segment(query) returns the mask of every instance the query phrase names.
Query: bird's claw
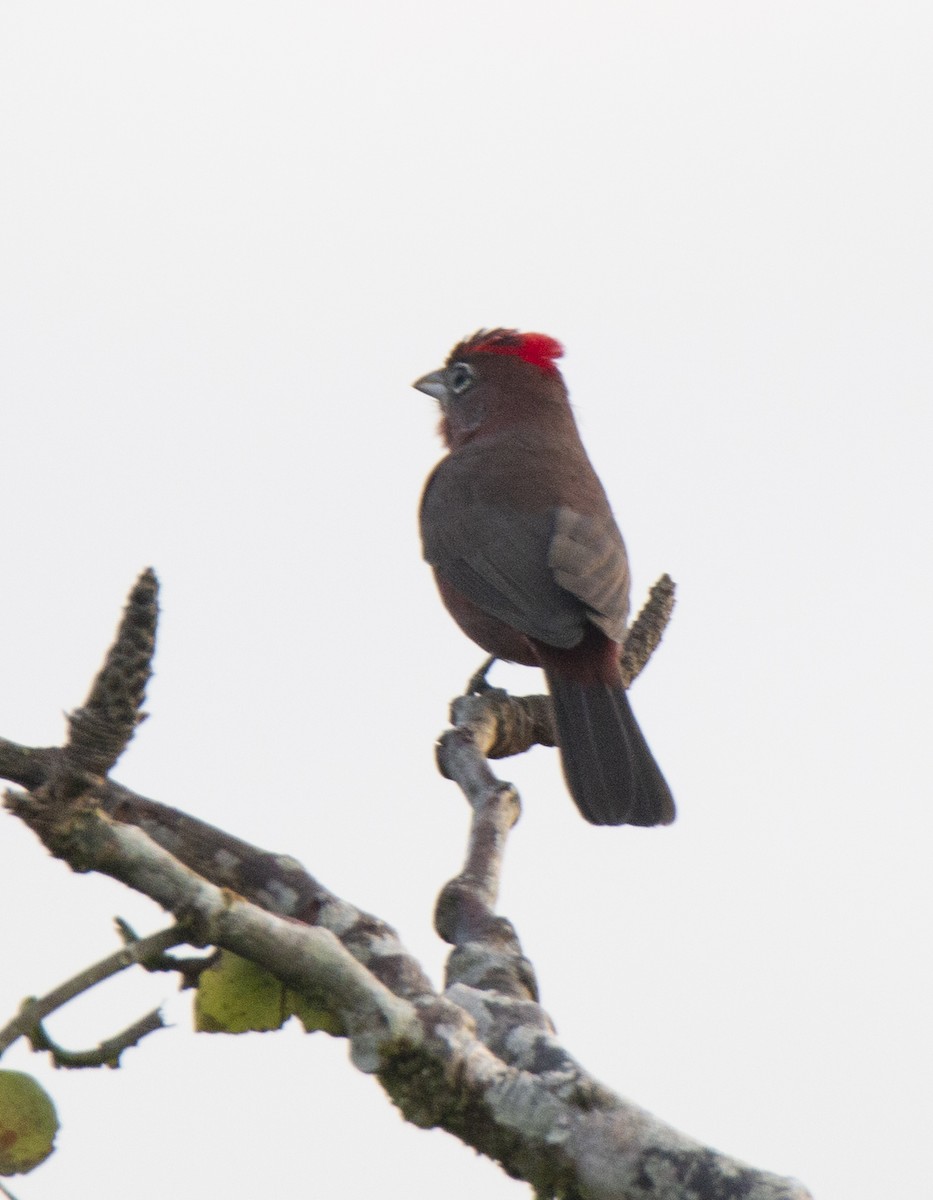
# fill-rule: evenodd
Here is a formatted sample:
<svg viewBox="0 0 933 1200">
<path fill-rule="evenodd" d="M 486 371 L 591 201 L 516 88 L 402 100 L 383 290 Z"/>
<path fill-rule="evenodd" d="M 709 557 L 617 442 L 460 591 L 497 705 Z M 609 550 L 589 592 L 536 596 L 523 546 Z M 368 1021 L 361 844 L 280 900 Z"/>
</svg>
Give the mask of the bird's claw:
<svg viewBox="0 0 933 1200">
<path fill-rule="evenodd" d="M 480 667 L 470 678 L 466 686 L 465 695 L 481 695 L 494 689 L 487 679 L 487 674 L 496 660 L 496 656 L 490 656 L 482 663 Z"/>
</svg>

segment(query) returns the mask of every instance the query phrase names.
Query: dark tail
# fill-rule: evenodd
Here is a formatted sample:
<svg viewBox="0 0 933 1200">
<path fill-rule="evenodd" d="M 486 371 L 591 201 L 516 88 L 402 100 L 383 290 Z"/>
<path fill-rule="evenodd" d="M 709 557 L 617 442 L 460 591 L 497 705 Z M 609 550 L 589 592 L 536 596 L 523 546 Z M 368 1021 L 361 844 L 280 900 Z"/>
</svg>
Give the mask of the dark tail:
<svg viewBox="0 0 933 1200">
<path fill-rule="evenodd" d="M 572 796 L 585 819 L 596 826 L 628 824 L 646 826 L 668 824 L 675 819 L 675 807 L 671 793 L 636 721 L 623 688 L 602 683 L 582 684 L 547 671 L 547 679 L 553 701 L 556 730 L 565 777 Z"/>
</svg>

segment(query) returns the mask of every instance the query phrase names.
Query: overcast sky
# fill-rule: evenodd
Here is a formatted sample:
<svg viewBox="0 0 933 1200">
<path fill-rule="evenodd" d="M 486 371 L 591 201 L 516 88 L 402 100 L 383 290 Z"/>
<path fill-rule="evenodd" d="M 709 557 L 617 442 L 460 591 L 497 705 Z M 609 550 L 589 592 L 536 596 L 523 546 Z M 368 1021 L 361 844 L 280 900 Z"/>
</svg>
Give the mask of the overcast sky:
<svg viewBox="0 0 933 1200">
<path fill-rule="evenodd" d="M 564 370 L 583 434 L 630 546 L 635 608 L 663 570 L 679 584 L 674 623 L 631 700 L 680 806 L 671 829 L 588 828 L 567 796 L 553 750 L 498 764 L 521 789 L 525 809 L 508 850 L 501 909 L 516 925 L 564 1044 L 602 1080 L 692 1135 L 758 1166 L 801 1177 L 821 1200 L 913 1195 L 929 1173 L 931 1045 L 931 433 L 933 21 L 928 3 L 862 0 L 389 3 L 8 0 L 0 5 L 0 540 L 5 568 L 0 607 L 0 735 L 35 745 L 60 741 L 63 711 L 81 702 L 137 572 L 152 563 L 161 577 L 163 612 L 148 721 L 115 773 L 122 782 L 271 849 L 290 852 L 336 892 L 389 920 L 439 981 L 445 950 L 430 928 L 434 896 L 462 861 L 467 806 L 433 768 L 433 741 L 479 654 L 444 613 L 420 555 L 415 516 L 422 481 L 439 455 L 432 402 L 408 386 L 479 325 L 541 330 L 566 343 Z M 62 1123 L 57 1154 L 13 1187 L 20 1200 L 235 1195 L 518 1200 L 529 1192 L 445 1134 L 406 1127 L 373 1081 L 349 1066 L 345 1043 L 296 1032 L 238 1038 L 191 1035 L 189 1003 L 166 977 L 114 982 L 53 1020 L 51 1032 L 76 1049 L 97 1042 L 163 999 L 175 1026 L 127 1055 L 121 1072 L 56 1072 L 18 1046 L 2 1064 L 36 1072 L 55 1096 Z M 115 913 L 148 932 L 166 923 L 154 906 L 104 878 L 71 875 L 12 817 L 0 819 L 1 1017 L 115 947 Z M 494 681 L 538 691 L 536 672 L 497 667 Z"/>
</svg>

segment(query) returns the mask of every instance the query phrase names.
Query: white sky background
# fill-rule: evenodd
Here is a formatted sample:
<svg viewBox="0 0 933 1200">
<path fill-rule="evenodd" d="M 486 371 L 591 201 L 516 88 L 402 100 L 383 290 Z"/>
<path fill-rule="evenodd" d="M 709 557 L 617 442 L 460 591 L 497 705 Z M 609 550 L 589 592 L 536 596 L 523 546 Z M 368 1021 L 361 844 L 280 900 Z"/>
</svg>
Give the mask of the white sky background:
<svg viewBox="0 0 933 1200">
<path fill-rule="evenodd" d="M 603 1080 L 693 1135 L 756 1165 L 802 1177 L 821 1200 L 913 1195 L 928 1173 L 932 1059 L 930 925 L 931 397 L 933 130 L 930 5 L 902 2 L 573 3 L 43 3 L 0 6 L 0 435 L 2 443 L 0 734 L 34 745 L 60 741 L 63 710 L 81 703 L 138 570 L 153 563 L 163 583 L 163 614 L 148 721 L 115 773 L 122 782 L 269 848 L 291 852 L 339 894 L 388 919 L 439 980 L 445 951 L 430 928 L 434 897 L 463 857 L 467 807 L 434 770 L 431 747 L 452 697 L 481 658 L 444 613 L 419 553 L 415 514 L 422 481 L 439 454 L 432 403 L 408 385 L 480 324 L 543 330 L 566 342 L 565 372 L 587 445 L 613 502 L 633 558 L 635 608 L 662 570 L 677 579 L 679 602 L 664 644 L 633 691 L 633 705 L 677 796 L 681 817 L 671 830 L 590 829 L 574 811 L 551 750 L 500 764 L 525 801 L 509 850 L 501 911 L 515 922 L 565 1045 Z M 63 1012 L 50 1029 L 75 1048 L 108 1036 L 164 997 L 175 1026 L 127 1055 L 121 1072 L 55 1072 L 19 1047 L 2 1064 L 35 1071 L 55 1095 L 63 1125 L 56 1156 L 13 1188 L 20 1198 L 209 1196 L 522 1198 L 528 1190 L 447 1136 L 406 1127 L 373 1082 L 349 1067 L 345 1043 L 295 1032 L 235 1039 L 190 1035 L 188 1005 L 169 977 L 119 982 Z M 71 876 L 12 817 L 0 820 L 1 1016 L 114 948 L 114 913 L 149 931 L 165 923 L 153 906 L 103 878 Z M 498 667 L 494 680 L 537 691 L 535 673 Z"/>
</svg>

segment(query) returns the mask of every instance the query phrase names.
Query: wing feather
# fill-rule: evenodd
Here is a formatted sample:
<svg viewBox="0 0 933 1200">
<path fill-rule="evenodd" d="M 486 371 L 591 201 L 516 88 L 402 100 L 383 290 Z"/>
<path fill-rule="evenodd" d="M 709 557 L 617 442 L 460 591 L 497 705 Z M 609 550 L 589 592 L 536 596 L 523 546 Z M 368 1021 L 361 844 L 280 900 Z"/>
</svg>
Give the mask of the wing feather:
<svg viewBox="0 0 933 1200">
<path fill-rule="evenodd" d="M 554 515 L 554 531 L 549 548 L 548 563 L 556 582 L 584 605 L 591 621 L 612 639 L 620 642 L 624 639 L 628 616 L 630 578 L 624 543 L 608 504 L 604 513 L 581 514 L 563 506 L 556 509 Z"/>
<path fill-rule="evenodd" d="M 616 642 L 624 639 L 628 614 L 629 576 L 624 544 L 605 497 L 595 512 L 585 514 L 557 504 L 530 513 L 519 506 L 493 502 L 483 493 L 482 476 L 446 469 L 450 459 L 441 462 L 429 481 L 422 500 L 421 519 L 424 558 L 455 588 L 480 608 L 531 638 L 565 649 L 579 643 L 590 621 Z"/>
<path fill-rule="evenodd" d="M 557 583 L 547 561 L 554 514 L 546 512 L 537 514 L 506 512 L 491 505 L 475 504 L 456 523 L 456 528 L 433 529 L 430 540 L 425 539 L 425 558 L 458 590 L 483 610 L 530 637 L 565 649 L 577 644 L 585 630 L 585 613 L 579 601 Z"/>
</svg>

